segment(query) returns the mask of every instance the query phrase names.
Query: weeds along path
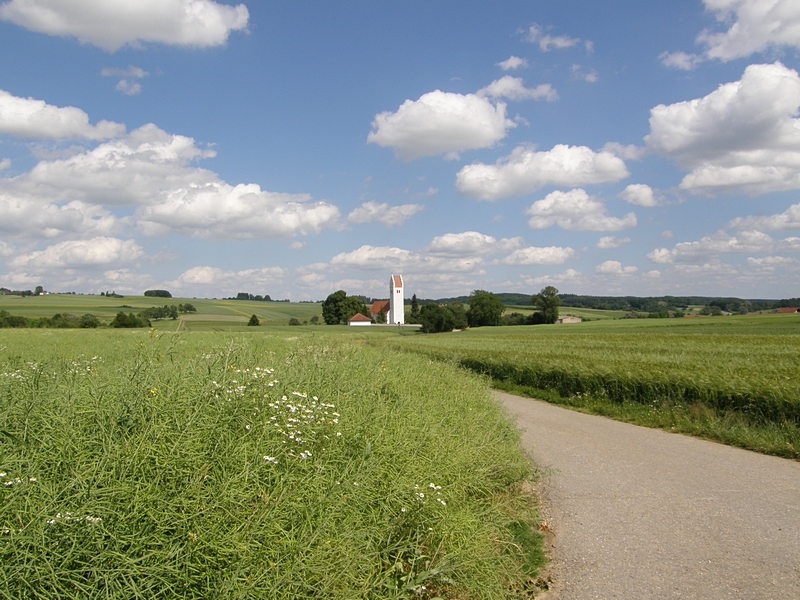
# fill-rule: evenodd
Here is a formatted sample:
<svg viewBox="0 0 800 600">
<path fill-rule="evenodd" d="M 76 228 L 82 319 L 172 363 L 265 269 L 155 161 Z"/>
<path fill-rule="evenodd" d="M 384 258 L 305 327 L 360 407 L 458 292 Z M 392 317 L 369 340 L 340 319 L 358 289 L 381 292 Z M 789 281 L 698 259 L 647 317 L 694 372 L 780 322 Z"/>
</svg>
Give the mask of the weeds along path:
<svg viewBox="0 0 800 600">
<path fill-rule="evenodd" d="M 767 456 L 723 445 L 574 412 L 537 401 L 494 392 L 523 431 L 523 444 L 545 475 L 543 481 L 544 515 L 552 532 L 554 595 L 558 600 L 582 600 L 598 598 L 663 599 L 779 599 L 800 598 L 800 462 Z"/>
</svg>

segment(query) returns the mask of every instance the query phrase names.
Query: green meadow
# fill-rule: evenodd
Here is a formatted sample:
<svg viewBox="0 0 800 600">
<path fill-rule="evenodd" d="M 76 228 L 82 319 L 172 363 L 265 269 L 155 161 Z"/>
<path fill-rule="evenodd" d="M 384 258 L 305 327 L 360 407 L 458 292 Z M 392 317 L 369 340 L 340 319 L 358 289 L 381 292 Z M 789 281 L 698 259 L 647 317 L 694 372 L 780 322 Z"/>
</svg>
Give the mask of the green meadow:
<svg viewBox="0 0 800 600">
<path fill-rule="evenodd" d="M 446 360 L 491 377 L 497 387 L 583 410 L 645 425 L 695 435 L 767 453 L 796 458 L 800 457 L 800 380 L 797 375 L 800 356 L 800 317 L 796 315 L 762 315 L 679 319 L 600 320 L 581 324 L 483 328 L 445 334 L 389 339 L 392 346 Z"/>
<path fill-rule="evenodd" d="M 515 430 L 490 398 L 486 383 L 459 368 L 388 348 L 363 344 L 365 335 L 317 334 L 311 327 L 251 328 L 245 332 L 161 332 L 154 330 L 1 330 L 0 339 L 0 596 L 8 598 L 529 598 L 543 557 L 530 481 L 532 472 Z"/>
</svg>

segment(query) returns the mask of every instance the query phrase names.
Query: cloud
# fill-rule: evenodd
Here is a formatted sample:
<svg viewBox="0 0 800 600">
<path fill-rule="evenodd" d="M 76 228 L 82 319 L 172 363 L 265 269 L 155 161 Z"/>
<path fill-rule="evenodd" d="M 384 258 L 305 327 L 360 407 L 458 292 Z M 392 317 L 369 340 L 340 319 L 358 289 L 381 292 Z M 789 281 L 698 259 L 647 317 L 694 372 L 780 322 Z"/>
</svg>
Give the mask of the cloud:
<svg viewBox="0 0 800 600">
<path fill-rule="evenodd" d="M 11 164 L 11 162 L 9 158 L 5 158 L 1 160 L 0 161 L 0 171 L 6 170 L 6 169 L 10 168 Z"/>
<path fill-rule="evenodd" d="M 364 245 L 354 251 L 338 254 L 331 259 L 330 264 L 332 268 L 354 268 L 385 271 L 424 272 L 455 273 L 474 272 L 482 266 L 483 260 L 479 257 L 460 257 L 456 258 L 431 256 L 423 252 L 416 252 L 394 247 L 377 247 L 369 245 Z"/>
<path fill-rule="evenodd" d="M 141 68 L 131 65 L 127 69 L 113 68 L 105 68 L 101 70 L 101 76 L 108 77 L 115 77 L 132 78 L 137 79 L 146 77 L 150 74 Z"/>
<path fill-rule="evenodd" d="M 581 40 L 577 38 L 573 38 L 566 35 L 557 36 L 553 36 L 545 34 L 543 29 L 538 24 L 534 23 L 529 28 L 526 37 L 527 42 L 538 44 L 540 48 L 544 53 L 552 49 L 564 49 L 572 47 L 578 44 Z"/>
<path fill-rule="evenodd" d="M 577 79 L 581 79 L 589 83 L 594 83 L 598 81 L 598 76 L 595 70 L 587 71 L 589 72 L 584 71 L 582 66 L 577 64 L 573 64 L 571 69 L 573 76 Z"/>
<path fill-rule="evenodd" d="M 625 160 L 633 160 L 637 161 L 641 159 L 647 151 L 647 147 L 641 147 L 633 145 L 625 145 L 615 142 L 608 142 L 602 147 L 601 151 L 606 152 Z"/>
<path fill-rule="evenodd" d="M 543 285 L 553 285 L 555 286 L 563 284 L 578 284 L 584 282 L 584 276 L 579 272 L 573 269 L 566 269 L 563 273 L 554 275 L 547 275 L 538 277 L 522 276 L 523 281 L 527 287 Z"/>
<path fill-rule="evenodd" d="M 716 193 L 726 191 L 739 191 L 754 195 L 770 192 L 800 188 L 800 121 L 796 117 L 800 104 L 800 78 L 797 72 L 778 63 L 749 65 L 740 81 L 724 84 L 705 97 L 669 105 L 659 105 L 651 110 L 650 123 L 651 133 L 644 138 L 648 148 L 674 160 L 682 167 L 690 171 L 681 182 L 680 188 L 695 193 Z"/>
<path fill-rule="evenodd" d="M 671 250 L 664 248 L 657 249 L 647 254 L 648 259 L 656 263 L 661 264 L 684 263 L 710 259 L 724 253 L 748 253 L 769 252 L 776 248 L 776 241 L 768 235 L 759 231 L 752 230 L 739 232 L 732 236 L 722 231 L 705 236 L 700 241 L 679 243 Z"/>
<path fill-rule="evenodd" d="M 390 207 L 387 203 L 378 204 L 376 201 L 369 201 L 356 208 L 348 215 L 347 220 L 352 223 L 357 224 L 367 223 L 375 221 L 379 222 L 389 227 L 400 225 L 415 214 L 425 209 L 424 205 L 418 204 L 408 204 Z"/>
<path fill-rule="evenodd" d="M 283 280 L 288 274 L 287 270 L 280 267 L 269 267 L 236 271 L 227 271 L 219 268 L 207 266 L 197 266 L 187 270 L 174 280 L 167 282 L 169 286 L 182 290 L 191 289 L 202 289 L 205 294 L 210 289 L 216 294 L 234 293 L 243 289 L 256 290 L 275 285 L 281 284 Z"/>
<path fill-rule="evenodd" d="M 16 97 L 0 89 L 0 133 L 28 139 L 74 139 L 79 138 L 98 141 L 117 137 L 125 133 L 125 125 L 103 120 L 93 126 L 89 124 L 88 114 L 75 107 L 57 107 L 36 99 Z"/>
<path fill-rule="evenodd" d="M 603 202 L 594 197 L 590 196 L 582 189 L 578 188 L 566 192 L 558 191 L 551 192 L 544 199 L 534 202 L 526 212 L 531 218 L 528 223 L 531 229 L 542 229 L 557 225 L 563 229 L 570 230 L 595 231 L 618 231 L 637 226 L 637 220 L 634 213 L 629 213 L 623 218 L 608 217 L 605 213 L 605 206 Z"/>
<path fill-rule="evenodd" d="M 668 67 L 686 71 L 692 70 L 703 61 L 703 58 L 695 54 L 688 54 L 684 52 L 663 52 L 658 56 L 662 63 L 662 64 Z"/>
<path fill-rule="evenodd" d="M 495 64 L 498 66 L 504 71 L 515 70 L 519 68 L 527 68 L 528 64 L 526 59 L 517 57 L 512 55 L 510 58 L 505 61 L 497 63 Z"/>
<path fill-rule="evenodd" d="M 213 156 L 213 152 L 199 148 L 192 138 L 169 134 L 150 124 L 137 129 L 124 138 L 111 141 L 65 159 L 39 162 L 31 171 L 14 178 L 0 180 L 0 209 L 13 217 L 5 226 L 30 235 L 35 231 L 27 222 L 36 223 L 41 235 L 49 235 L 47 231 L 86 231 L 94 227 L 114 227 L 113 215 L 88 207 L 92 205 L 138 207 L 129 220 L 147 235 L 166 235 L 172 233 L 203 238 L 250 239 L 315 234 L 327 227 L 339 227 L 340 218 L 338 207 L 323 201 L 313 202 L 307 194 L 289 194 L 265 191 L 255 184 L 232 185 L 219 179 L 216 173 L 191 165 L 196 160 Z"/>
<path fill-rule="evenodd" d="M 0 232 L 6 235 L 20 236 L 24 238 L 40 238 L 104 236 L 119 232 L 127 222 L 127 219 L 118 219 L 109 211 L 99 206 L 73 201 L 60 206 L 49 202 L 27 201 L 0 193 Z"/>
<path fill-rule="evenodd" d="M 750 216 L 737 218 L 728 223 L 727 227 L 742 229 L 750 228 L 765 231 L 773 231 L 796 230 L 800 229 L 800 203 L 789 206 L 787 210 L 779 214 L 768 216 Z"/>
<path fill-rule="evenodd" d="M 716 14 L 717 20 L 723 23 L 733 22 L 726 32 L 714 32 L 706 29 L 698 35 L 697 42 L 708 47 L 705 54 L 708 58 L 721 60 L 725 62 L 767 50 L 772 47 L 786 46 L 800 49 L 800 5 L 794 0 L 703 0 L 707 10 Z"/>
<path fill-rule="evenodd" d="M 774 256 L 767 256 L 769 257 L 758 258 L 748 257 L 747 262 L 748 266 L 756 267 L 763 270 L 774 271 L 779 268 L 782 269 L 787 267 L 796 268 L 800 265 L 800 260 L 788 257 Z"/>
<path fill-rule="evenodd" d="M 505 137 L 509 128 L 517 127 L 514 122 L 506 118 L 506 107 L 504 103 L 493 104 L 487 99 L 474 94 L 463 95 L 436 90 L 422 95 L 417 101 L 407 100 L 394 113 L 382 112 L 375 116 L 367 141 L 383 147 L 390 147 L 401 160 L 408 161 L 426 156 L 443 155 L 453 159 L 462 151 L 489 147 Z"/>
<path fill-rule="evenodd" d="M 502 264 L 519 266 L 522 265 L 560 265 L 577 254 L 572 248 L 551 246 L 549 247 L 528 247 L 517 250 L 502 260 Z"/>
<path fill-rule="evenodd" d="M 142 89 L 141 83 L 135 82 L 131 82 L 130 79 L 140 79 L 149 75 L 149 73 L 138 67 L 131 65 L 127 69 L 111 68 L 105 68 L 101 71 L 101 75 L 105 77 L 124 77 L 116 84 L 115 89 L 126 95 L 135 95 L 140 93 Z"/>
<path fill-rule="evenodd" d="M 115 90 L 120 92 L 126 95 L 137 95 L 141 92 L 142 88 L 141 84 L 137 82 L 131 83 L 128 80 L 124 79 L 119 81 L 117 85 L 115 86 Z"/>
<path fill-rule="evenodd" d="M 644 207 L 653 207 L 658 205 L 658 201 L 655 197 L 653 189 L 649 186 L 644 184 L 631 184 L 626 187 L 619 195 L 620 198 L 631 204 L 632 204 Z"/>
<path fill-rule="evenodd" d="M 0 257 L 6 257 L 10 256 L 14 254 L 15 250 L 14 246 L 5 242 L 0 241 Z"/>
<path fill-rule="evenodd" d="M 493 165 L 477 163 L 463 167 L 457 174 L 456 187 L 462 194 L 490 202 L 505 197 L 529 194 L 546 185 L 574 186 L 617 181 L 630 176 L 625 164 L 621 159 L 606 151 L 595 152 L 584 146 L 570 146 L 558 144 L 548 151 L 538 153 L 532 146 L 518 146 L 508 156 L 500 159 Z"/>
<path fill-rule="evenodd" d="M 11 0 L 0 6 L 0 18 L 32 31 L 54 36 L 77 38 L 80 42 L 92 44 L 112 53 L 126 45 L 135 47 L 144 42 L 193 47 L 211 47 L 225 44 L 231 31 L 244 30 L 247 26 L 249 15 L 246 5 L 228 6 L 209 0 L 137 0 L 133 2 L 92 1 L 56 2 L 50 0 Z"/>
<path fill-rule="evenodd" d="M 507 75 L 495 81 L 477 92 L 477 96 L 482 97 L 489 97 L 495 99 L 505 98 L 514 101 L 528 100 L 529 99 L 538 100 L 543 99 L 551 102 L 558 100 L 558 95 L 555 89 L 549 84 L 541 84 L 534 88 L 525 88 L 521 78 L 515 78 Z"/>
<path fill-rule="evenodd" d="M 636 273 L 639 269 L 633 266 L 623 267 L 619 261 L 608 260 L 596 266 L 595 271 L 598 273 L 616 275 L 627 275 Z"/>
<path fill-rule="evenodd" d="M 18 256 L 8 262 L 11 267 L 17 269 L 23 269 L 29 272 L 40 272 L 56 269 L 72 269 L 106 267 L 112 265 L 128 264 L 143 256 L 145 251 L 133 240 L 124 240 L 108 237 L 98 237 L 88 240 L 72 240 L 62 242 L 49 246 L 44 250 Z"/>
<path fill-rule="evenodd" d="M 429 253 L 450 256 L 480 256 L 502 252 L 506 252 L 524 245 L 524 241 L 521 237 L 497 239 L 491 236 L 472 231 L 456 234 L 450 233 L 434 238 L 427 249 Z"/>
<path fill-rule="evenodd" d="M 622 238 L 618 238 L 614 236 L 604 236 L 606 237 L 601 237 L 596 246 L 599 249 L 614 249 L 622 246 L 631 242 L 631 239 L 627 237 Z"/>
</svg>

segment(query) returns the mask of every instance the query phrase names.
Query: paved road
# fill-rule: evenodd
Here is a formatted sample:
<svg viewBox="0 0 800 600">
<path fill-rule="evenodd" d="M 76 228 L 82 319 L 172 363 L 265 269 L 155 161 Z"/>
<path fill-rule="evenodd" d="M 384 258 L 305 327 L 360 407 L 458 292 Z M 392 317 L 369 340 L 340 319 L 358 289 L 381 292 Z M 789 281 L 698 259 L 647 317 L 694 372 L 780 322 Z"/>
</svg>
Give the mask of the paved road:
<svg viewBox="0 0 800 600">
<path fill-rule="evenodd" d="M 523 431 L 523 443 L 539 467 L 547 472 L 543 482 L 544 514 L 553 532 L 553 596 L 559 600 L 623 599 L 800 599 L 800 462 L 766 456 L 710 442 L 569 411 L 542 402 L 496 393 Z"/>
</svg>

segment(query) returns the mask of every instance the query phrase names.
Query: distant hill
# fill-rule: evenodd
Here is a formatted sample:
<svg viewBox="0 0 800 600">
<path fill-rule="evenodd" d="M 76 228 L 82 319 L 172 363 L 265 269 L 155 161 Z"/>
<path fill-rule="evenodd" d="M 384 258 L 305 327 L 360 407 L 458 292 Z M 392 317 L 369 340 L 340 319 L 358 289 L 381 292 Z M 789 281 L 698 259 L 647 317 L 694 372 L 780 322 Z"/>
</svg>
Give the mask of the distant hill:
<svg viewBox="0 0 800 600">
<path fill-rule="evenodd" d="M 764 299 L 744 299 L 732 297 L 676 296 L 643 297 L 631 296 L 599 296 L 568 294 L 559 294 L 561 306 L 566 307 L 612 310 L 652 312 L 671 308 L 685 308 L 689 306 L 716 306 L 728 312 L 742 312 L 768 310 L 784 307 L 800 307 L 800 298 L 778 300 Z M 530 305 L 531 294 L 507 293 L 495 293 L 506 306 L 523 306 Z M 456 301 L 466 304 L 469 299 L 468 295 L 455 297 L 434 299 L 418 299 L 420 305 L 431 303 L 444 304 Z M 406 298 L 406 304 L 410 304 L 410 299 Z"/>
</svg>

